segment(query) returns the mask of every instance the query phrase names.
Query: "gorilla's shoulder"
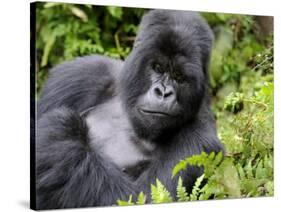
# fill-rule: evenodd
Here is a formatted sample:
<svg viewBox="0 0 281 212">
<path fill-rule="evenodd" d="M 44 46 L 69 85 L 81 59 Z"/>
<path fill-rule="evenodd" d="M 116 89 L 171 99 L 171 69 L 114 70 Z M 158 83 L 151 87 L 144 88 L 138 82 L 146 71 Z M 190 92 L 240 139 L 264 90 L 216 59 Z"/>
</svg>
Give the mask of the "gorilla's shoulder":
<svg viewBox="0 0 281 212">
<path fill-rule="evenodd" d="M 38 109 L 38 114 L 42 114 L 52 109 L 63 106 L 69 107 L 80 112 L 92 106 L 100 103 L 111 97 L 115 91 L 116 84 L 116 80 L 120 73 L 123 65 L 123 61 L 109 58 L 110 57 L 95 55 L 80 57 L 70 61 L 68 61 L 56 66 L 52 69 L 50 71 L 49 77 L 42 91 Z"/>
</svg>

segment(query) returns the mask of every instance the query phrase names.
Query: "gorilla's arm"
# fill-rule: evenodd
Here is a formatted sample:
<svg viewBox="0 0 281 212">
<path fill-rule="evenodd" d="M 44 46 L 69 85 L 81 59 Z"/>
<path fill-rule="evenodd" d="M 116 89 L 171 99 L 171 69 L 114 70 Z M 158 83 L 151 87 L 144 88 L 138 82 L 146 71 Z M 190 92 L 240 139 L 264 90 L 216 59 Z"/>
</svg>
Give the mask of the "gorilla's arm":
<svg viewBox="0 0 281 212">
<path fill-rule="evenodd" d="M 61 64 L 50 70 L 50 75 L 44 88 L 39 102 L 38 113 L 38 117 L 50 110 L 63 106 L 70 108 L 80 113 L 81 112 L 104 101 L 112 96 L 115 89 L 116 83 L 115 79 L 117 74 L 119 73 L 122 67 L 122 61 L 111 59 L 107 57 L 94 55 L 96 56 L 88 56 L 80 58 Z"/>
<path fill-rule="evenodd" d="M 119 171 L 116 167 L 101 156 L 98 152 L 93 150 L 88 139 L 88 130 L 86 124 L 75 111 L 65 108 L 59 108 L 51 111 L 45 114 L 39 119 L 37 129 L 37 165 L 37 177 L 36 181 L 37 193 L 37 209 L 47 209 L 62 208 L 81 207 L 116 204 L 116 199 L 126 199 L 131 194 L 135 194 L 135 187 L 126 176 Z"/>
</svg>

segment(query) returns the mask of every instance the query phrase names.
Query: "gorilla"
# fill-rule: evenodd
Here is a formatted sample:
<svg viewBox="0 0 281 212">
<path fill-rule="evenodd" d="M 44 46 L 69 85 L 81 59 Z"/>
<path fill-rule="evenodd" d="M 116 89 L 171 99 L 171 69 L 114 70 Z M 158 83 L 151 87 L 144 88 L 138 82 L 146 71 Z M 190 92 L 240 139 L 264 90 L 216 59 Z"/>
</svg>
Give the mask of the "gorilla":
<svg viewBox="0 0 281 212">
<path fill-rule="evenodd" d="M 171 178 L 172 169 L 180 160 L 203 151 L 207 153 L 223 151 L 223 147 L 217 136 L 215 121 L 210 109 L 210 98 L 208 94 L 208 66 L 213 37 L 211 30 L 206 22 L 195 12 L 163 10 L 152 10 L 143 16 L 132 51 L 124 62 L 103 56 L 85 56 L 57 66 L 50 71 L 50 76 L 43 90 L 37 109 L 36 154 L 36 209 L 49 209 L 114 205 L 119 198 L 125 200 L 131 195 L 135 198 L 142 190 L 147 196 L 147 203 L 151 202 L 150 187 L 158 179 L 162 182 L 175 198 L 178 178 Z M 195 181 L 203 172 L 202 167 L 189 166 L 186 171 L 179 173 L 183 180 L 185 186 L 189 192 Z"/>
</svg>

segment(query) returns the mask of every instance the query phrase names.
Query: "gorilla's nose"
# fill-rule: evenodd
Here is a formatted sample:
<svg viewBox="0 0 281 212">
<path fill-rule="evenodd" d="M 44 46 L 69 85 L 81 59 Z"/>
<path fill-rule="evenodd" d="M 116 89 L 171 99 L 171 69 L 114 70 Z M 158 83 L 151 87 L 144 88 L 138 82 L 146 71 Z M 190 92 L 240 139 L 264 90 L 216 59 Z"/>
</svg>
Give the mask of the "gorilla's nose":
<svg viewBox="0 0 281 212">
<path fill-rule="evenodd" d="M 166 86 L 161 84 L 157 84 L 153 89 L 153 93 L 156 98 L 166 101 L 173 101 L 175 98 L 175 91 L 173 87 L 169 85 Z"/>
</svg>

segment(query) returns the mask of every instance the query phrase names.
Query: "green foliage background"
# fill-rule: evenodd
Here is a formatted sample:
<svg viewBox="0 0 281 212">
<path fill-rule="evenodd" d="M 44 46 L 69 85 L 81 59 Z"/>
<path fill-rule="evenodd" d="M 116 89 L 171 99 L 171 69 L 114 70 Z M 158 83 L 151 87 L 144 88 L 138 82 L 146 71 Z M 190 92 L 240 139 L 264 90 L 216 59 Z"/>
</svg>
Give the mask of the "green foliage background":
<svg viewBox="0 0 281 212">
<path fill-rule="evenodd" d="M 183 171 L 187 165 L 197 165 L 205 167 L 205 174 L 198 179 L 191 193 L 187 194 L 179 177 L 177 201 L 182 201 L 208 199 L 211 195 L 215 198 L 269 196 L 273 196 L 273 92 L 274 88 L 273 75 L 273 46 L 272 35 L 265 39 L 260 39 L 258 27 L 253 16 L 212 13 L 202 13 L 214 31 L 216 39 L 214 45 L 210 66 L 211 93 L 213 97 L 212 107 L 217 120 L 218 134 L 225 146 L 226 152 L 223 162 L 220 161 L 221 155 L 208 155 L 204 154 L 181 160 L 170 175 L 176 177 L 179 171 Z M 36 20 L 36 47 L 37 51 L 36 64 L 37 83 L 36 88 L 39 95 L 50 68 L 64 61 L 73 59 L 74 57 L 92 54 L 108 55 L 116 58 L 125 59 L 132 47 L 141 17 L 147 11 L 143 9 L 55 3 L 37 3 Z M 168 202 L 173 201 L 165 187 L 159 180 L 152 187 L 152 199 L 154 203 Z M 133 205 L 132 198 L 128 200 L 119 200 L 118 205 Z M 141 193 L 136 203 L 145 204 L 145 195 Z M 204 178 L 209 180 L 205 186 L 200 186 Z"/>
</svg>

